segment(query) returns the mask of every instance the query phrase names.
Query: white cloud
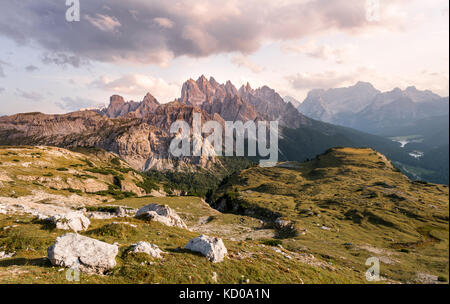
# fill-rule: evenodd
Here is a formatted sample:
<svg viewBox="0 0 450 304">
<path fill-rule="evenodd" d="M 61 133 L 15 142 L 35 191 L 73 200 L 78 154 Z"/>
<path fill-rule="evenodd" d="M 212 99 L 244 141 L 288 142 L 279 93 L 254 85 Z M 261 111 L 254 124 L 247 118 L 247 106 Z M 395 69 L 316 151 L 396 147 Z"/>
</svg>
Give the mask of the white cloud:
<svg viewBox="0 0 450 304">
<path fill-rule="evenodd" d="M 121 23 L 117 20 L 117 18 L 106 15 L 98 14 L 97 14 L 93 17 L 89 16 L 91 15 L 86 15 L 85 18 L 93 25 L 102 31 L 107 32 L 114 32 L 116 28 L 120 27 Z"/>
<path fill-rule="evenodd" d="M 43 99 L 43 95 L 37 92 L 31 91 L 30 92 L 21 90 L 22 89 L 16 89 L 16 95 L 25 99 L 31 100 L 34 101 L 40 101 Z"/>
<path fill-rule="evenodd" d="M 355 81 L 355 77 L 353 73 L 345 74 L 341 74 L 336 71 L 330 71 L 321 72 L 317 73 L 299 73 L 295 75 L 289 76 L 287 78 L 293 88 L 300 90 L 307 90 L 323 88 L 324 89 L 332 88 L 341 86 L 347 83 Z"/>
<path fill-rule="evenodd" d="M 319 59 L 333 61 L 339 64 L 346 63 L 350 60 L 354 51 L 354 45 L 347 45 L 343 47 L 333 47 L 329 45 L 325 44 L 319 45 L 315 40 L 311 40 L 303 44 L 287 43 L 281 44 L 281 50 L 285 53 L 296 53 L 305 55 L 309 57 Z"/>
<path fill-rule="evenodd" d="M 111 94 L 123 94 L 137 96 L 142 98 L 147 92 L 149 92 L 158 99 L 159 102 L 164 103 L 174 100 L 179 94 L 181 88 L 177 85 L 169 83 L 162 79 L 140 74 L 129 74 L 119 78 L 113 79 L 106 76 L 103 76 L 91 83 L 93 87 L 107 91 Z"/>
<path fill-rule="evenodd" d="M 232 63 L 240 67 L 244 67 L 250 69 L 252 72 L 257 73 L 263 72 L 265 68 L 262 66 L 257 64 L 250 60 L 247 56 L 241 55 L 234 55 L 230 60 Z"/>
<path fill-rule="evenodd" d="M 101 106 L 97 104 L 92 100 L 86 98 L 78 97 L 63 97 L 60 101 L 55 103 L 61 110 L 75 111 L 86 108 L 91 108 L 93 107 L 98 108 Z"/>
<path fill-rule="evenodd" d="M 169 19 L 167 18 L 158 17 L 153 19 L 155 23 L 159 25 L 161 27 L 169 29 L 174 27 L 175 25 L 175 23 Z"/>
</svg>

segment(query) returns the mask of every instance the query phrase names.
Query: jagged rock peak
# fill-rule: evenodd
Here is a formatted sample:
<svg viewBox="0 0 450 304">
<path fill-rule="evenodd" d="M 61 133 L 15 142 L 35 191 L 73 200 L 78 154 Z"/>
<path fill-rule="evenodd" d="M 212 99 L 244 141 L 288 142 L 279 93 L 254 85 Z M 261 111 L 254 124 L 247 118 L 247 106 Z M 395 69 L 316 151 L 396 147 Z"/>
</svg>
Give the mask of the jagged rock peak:
<svg viewBox="0 0 450 304">
<path fill-rule="evenodd" d="M 115 104 L 125 104 L 125 101 L 123 97 L 119 95 L 112 95 L 110 98 L 110 105 Z"/>
<path fill-rule="evenodd" d="M 148 104 L 154 104 L 158 105 L 160 104 L 157 100 L 151 93 L 147 93 L 144 98 L 143 101 L 143 103 Z"/>
</svg>

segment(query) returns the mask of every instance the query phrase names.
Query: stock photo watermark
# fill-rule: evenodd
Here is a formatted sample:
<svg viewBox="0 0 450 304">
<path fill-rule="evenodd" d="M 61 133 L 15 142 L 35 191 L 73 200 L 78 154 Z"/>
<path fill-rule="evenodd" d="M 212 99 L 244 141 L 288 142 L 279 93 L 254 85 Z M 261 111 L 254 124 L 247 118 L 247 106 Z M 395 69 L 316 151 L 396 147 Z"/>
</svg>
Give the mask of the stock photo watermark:
<svg viewBox="0 0 450 304">
<path fill-rule="evenodd" d="M 69 22 L 79 22 L 80 20 L 80 1 L 78 0 L 66 0 L 66 5 L 68 8 L 66 12 L 66 21 Z"/>
<path fill-rule="evenodd" d="M 65 273 L 66 277 L 66 280 L 70 282 L 79 282 L 81 281 L 80 274 L 79 265 L 80 265 L 78 261 L 76 261 L 74 265 L 68 269 L 67 269 Z"/>
<path fill-rule="evenodd" d="M 268 159 L 260 159 L 260 166 L 265 167 L 271 167 L 275 166 L 278 160 L 278 121 L 259 121 L 256 123 L 253 121 L 248 121 L 244 123 L 241 121 L 226 121 L 224 127 L 217 121 L 208 121 L 202 126 L 201 113 L 194 113 L 192 127 L 185 120 L 178 120 L 173 123 L 170 128 L 170 132 L 175 135 L 170 144 L 169 151 L 174 157 L 205 156 L 206 157 L 221 156 L 259 156 L 263 158 L 268 157 Z M 247 140 L 247 155 L 245 153 L 245 140 Z M 211 134 L 207 137 L 203 138 L 202 134 Z M 223 154 L 223 146 L 226 150 Z M 226 139 L 223 144 L 223 137 Z"/>
<path fill-rule="evenodd" d="M 380 21 L 380 0 L 366 0 L 366 20 L 370 22 L 375 22 Z"/>
<path fill-rule="evenodd" d="M 375 282 L 380 281 L 380 262 L 379 258 L 375 257 L 371 257 L 367 259 L 365 265 L 371 267 L 366 271 L 365 276 L 367 281 L 371 282 Z"/>
</svg>

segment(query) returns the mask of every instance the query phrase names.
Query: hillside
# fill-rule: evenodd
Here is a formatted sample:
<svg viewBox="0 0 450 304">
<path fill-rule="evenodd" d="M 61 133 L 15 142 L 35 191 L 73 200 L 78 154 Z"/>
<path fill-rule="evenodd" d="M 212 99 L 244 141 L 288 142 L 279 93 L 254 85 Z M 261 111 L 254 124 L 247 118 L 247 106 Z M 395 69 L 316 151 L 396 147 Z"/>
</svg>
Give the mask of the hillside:
<svg viewBox="0 0 450 304">
<path fill-rule="evenodd" d="M 111 185 L 112 176 L 92 172 L 93 167 L 119 171 L 118 162 L 111 154 L 100 151 L 79 153 L 56 148 L 42 147 L 8 147 L 1 150 L 0 237 L 0 252 L 6 255 L 0 259 L 0 283 L 68 283 L 64 268 L 52 266 L 47 258 L 47 248 L 54 243 L 57 237 L 67 233 L 40 219 L 43 213 L 56 213 L 70 210 L 85 213 L 90 219 L 90 226 L 79 234 L 111 244 L 118 244 L 117 265 L 105 275 L 82 274 L 80 283 L 365 283 L 366 259 L 374 255 L 380 259 L 382 282 L 415 283 L 432 283 L 448 280 L 448 186 L 412 182 L 394 168 L 384 156 L 370 149 L 337 148 L 307 163 L 287 162 L 273 168 L 250 167 L 225 179 L 217 192 L 210 195 L 212 207 L 200 198 L 191 196 L 143 197 L 84 192 L 44 186 L 44 180 L 36 180 L 36 176 L 51 175 L 67 182 L 71 179 L 85 182 L 80 176 L 88 173 L 98 178 L 98 182 Z M 177 212 L 188 228 L 169 227 L 157 221 L 149 221 L 131 216 L 118 217 L 115 210 L 120 206 L 132 214 L 139 208 L 152 203 L 167 205 Z M 201 234 L 205 234 L 222 238 L 229 253 L 223 262 L 213 264 L 204 257 L 181 248 L 191 239 Z M 156 245 L 165 252 L 162 260 L 141 254 L 129 254 L 130 245 L 144 240 Z M 133 171 L 129 171 L 123 180 L 139 180 Z M 127 165 L 120 161 L 120 167 L 124 172 Z"/>
<path fill-rule="evenodd" d="M 118 199 L 128 197 L 151 195 L 161 196 L 165 194 L 158 184 L 151 182 L 148 177 L 137 172 L 126 163 L 116 156 L 103 150 L 93 149 L 80 149 L 76 152 L 60 148 L 39 146 L 35 147 L 0 147 L 0 196 L 15 198 L 25 196 L 32 196 L 38 193 L 44 193 L 67 196 L 74 195 L 85 197 L 89 200 L 101 202 L 105 200 Z"/>
<path fill-rule="evenodd" d="M 245 170 L 229 179 L 215 195 L 214 206 L 220 210 L 230 212 L 255 216 L 273 221 L 280 217 L 291 222 L 292 226 L 287 231 L 279 230 L 279 235 L 285 248 L 292 251 L 306 251 L 322 257 L 334 265 L 344 265 L 360 273 L 364 267 L 364 261 L 372 255 L 380 258 L 382 276 L 396 281 L 407 282 L 415 281 L 419 273 L 448 276 L 448 186 L 412 182 L 401 173 L 382 155 L 370 149 L 335 148 L 307 163 L 283 163 L 275 168 L 253 168 Z"/>
</svg>

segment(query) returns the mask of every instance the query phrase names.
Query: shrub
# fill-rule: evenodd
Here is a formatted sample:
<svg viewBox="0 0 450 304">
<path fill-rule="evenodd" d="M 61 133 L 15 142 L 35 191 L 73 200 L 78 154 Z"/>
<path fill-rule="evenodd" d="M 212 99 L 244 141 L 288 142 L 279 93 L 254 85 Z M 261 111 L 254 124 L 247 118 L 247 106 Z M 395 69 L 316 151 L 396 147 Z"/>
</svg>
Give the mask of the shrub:
<svg viewBox="0 0 450 304">
<path fill-rule="evenodd" d="M 117 157 L 116 157 L 111 160 L 111 164 L 115 165 L 116 166 L 121 166 L 121 162 L 119 158 Z"/>
<path fill-rule="evenodd" d="M 449 280 L 447 278 L 443 276 L 439 276 L 438 279 L 439 282 L 446 282 Z"/>
<path fill-rule="evenodd" d="M 261 243 L 268 246 L 275 246 L 282 245 L 282 241 L 281 240 L 273 239 L 267 239 L 269 240 L 265 240 Z"/>
<path fill-rule="evenodd" d="M 58 168 L 55 170 L 63 172 L 68 171 L 68 170 L 69 169 L 65 168 L 61 167 L 63 168 Z"/>
</svg>

